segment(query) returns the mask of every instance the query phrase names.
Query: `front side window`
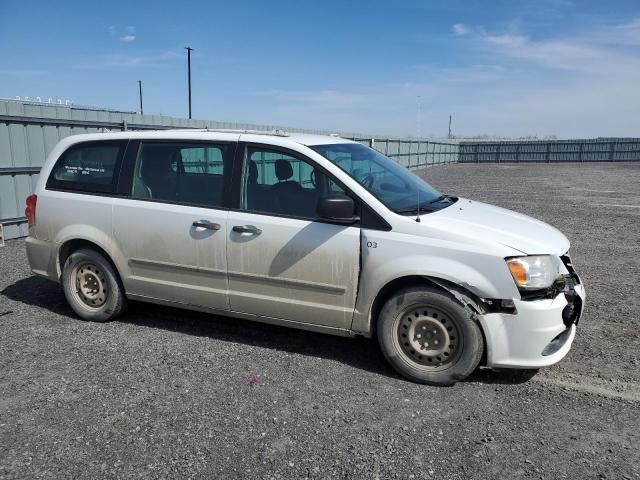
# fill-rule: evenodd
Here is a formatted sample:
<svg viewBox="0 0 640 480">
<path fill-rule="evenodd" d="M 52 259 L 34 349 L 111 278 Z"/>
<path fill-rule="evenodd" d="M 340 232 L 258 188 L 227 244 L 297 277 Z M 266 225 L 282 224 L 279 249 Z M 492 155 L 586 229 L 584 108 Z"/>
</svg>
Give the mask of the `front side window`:
<svg viewBox="0 0 640 480">
<path fill-rule="evenodd" d="M 261 148 L 249 147 L 243 166 L 242 185 L 242 210 L 311 219 L 317 218 L 317 208 L 318 200 L 330 193 L 345 193 L 343 189 L 332 180 L 317 167 L 298 157 L 276 151 Z"/>
<path fill-rule="evenodd" d="M 173 142 L 167 143 L 143 142 L 139 151 L 134 174 L 132 197 L 138 198 L 180 203 L 208 207 L 222 207 L 223 201 L 225 164 L 233 154 L 233 146 L 225 144 L 194 144 Z"/>
<path fill-rule="evenodd" d="M 355 143 L 344 143 L 340 144 L 316 145 L 309 147 L 339 167 L 357 181 L 388 208 L 398 213 L 415 213 L 418 209 L 424 213 L 447 207 L 453 203 L 456 199 L 442 195 L 435 189 L 423 180 L 389 158 L 378 152 L 361 144 Z"/>
<path fill-rule="evenodd" d="M 114 193 L 117 183 L 119 166 L 127 141 L 115 141 L 113 142 L 97 142 L 78 144 L 74 145 L 64 152 L 55 165 L 47 182 L 47 188 L 56 188 L 68 190 L 74 190 L 91 193 Z"/>
</svg>

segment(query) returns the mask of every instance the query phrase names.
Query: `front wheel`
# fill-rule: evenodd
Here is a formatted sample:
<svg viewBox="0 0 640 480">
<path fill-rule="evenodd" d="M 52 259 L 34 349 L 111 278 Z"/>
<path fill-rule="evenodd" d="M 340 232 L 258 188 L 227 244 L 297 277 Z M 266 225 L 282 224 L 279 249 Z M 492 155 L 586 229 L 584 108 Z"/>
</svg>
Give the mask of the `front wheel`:
<svg viewBox="0 0 640 480">
<path fill-rule="evenodd" d="M 415 382 L 434 385 L 450 385 L 469 376 L 477 367 L 482 357 L 484 346 L 482 334 L 478 325 L 472 317 L 473 312 L 445 293 L 429 287 L 422 287 L 402 290 L 390 298 L 381 310 L 377 323 L 378 340 L 385 357 L 398 373 Z"/>
<path fill-rule="evenodd" d="M 105 322 L 111 320 L 123 312 L 126 307 L 126 298 L 117 273 L 111 263 L 102 254 L 90 249 L 81 249 L 71 253 L 64 264 L 62 278 L 63 289 L 68 303 L 78 316 L 88 321 Z"/>
</svg>

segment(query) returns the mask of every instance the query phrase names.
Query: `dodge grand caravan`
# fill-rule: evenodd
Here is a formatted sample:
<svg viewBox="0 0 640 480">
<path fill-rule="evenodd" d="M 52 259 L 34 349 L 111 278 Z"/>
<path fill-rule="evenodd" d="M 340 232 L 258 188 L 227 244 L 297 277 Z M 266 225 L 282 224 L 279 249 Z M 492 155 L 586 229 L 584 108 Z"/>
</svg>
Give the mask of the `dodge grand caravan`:
<svg viewBox="0 0 640 480">
<path fill-rule="evenodd" d="M 445 386 L 465 378 L 479 366 L 535 369 L 556 363 L 569 352 L 583 308 L 584 288 L 569 259 L 569 240 L 558 230 L 532 218 L 472 200 L 441 194 L 414 174 L 378 152 L 359 143 L 332 136 L 269 134 L 246 132 L 193 130 L 177 131 L 103 133 L 66 137 L 52 150 L 43 167 L 35 193 L 27 199 L 26 215 L 29 221 L 28 256 L 32 271 L 62 284 L 66 299 L 79 318 L 105 322 L 123 313 L 129 300 L 147 301 L 338 335 L 376 337 L 386 358 L 399 373 L 414 381 Z"/>
</svg>

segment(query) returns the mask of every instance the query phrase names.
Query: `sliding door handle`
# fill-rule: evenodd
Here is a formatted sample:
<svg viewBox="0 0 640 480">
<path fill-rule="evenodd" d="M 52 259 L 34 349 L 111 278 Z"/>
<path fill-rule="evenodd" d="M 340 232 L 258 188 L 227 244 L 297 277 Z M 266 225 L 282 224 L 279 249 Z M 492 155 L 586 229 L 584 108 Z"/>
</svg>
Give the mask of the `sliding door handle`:
<svg viewBox="0 0 640 480">
<path fill-rule="evenodd" d="M 220 224 L 219 224 L 204 220 L 197 220 L 192 223 L 192 226 L 198 228 L 202 228 L 212 230 L 218 230 L 221 228 Z"/>
<path fill-rule="evenodd" d="M 262 230 L 252 225 L 235 225 L 237 226 L 233 226 L 232 230 L 235 232 L 240 233 L 248 233 L 257 235 L 263 232 L 262 231 Z"/>
</svg>

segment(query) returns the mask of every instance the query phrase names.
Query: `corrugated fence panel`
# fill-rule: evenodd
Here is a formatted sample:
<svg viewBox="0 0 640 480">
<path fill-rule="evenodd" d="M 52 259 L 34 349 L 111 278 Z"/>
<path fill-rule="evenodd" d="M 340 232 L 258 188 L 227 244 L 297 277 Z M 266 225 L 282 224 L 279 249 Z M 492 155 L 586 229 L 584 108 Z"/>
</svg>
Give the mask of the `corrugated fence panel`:
<svg viewBox="0 0 640 480">
<path fill-rule="evenodd" d="M 480 142 L 472 141 L 460 141 L 459 148 L 459 161 L 463 163 L 504 162 L 605 162 L 626 161 L 640 161 L 640 139 L 633 139 L 615 138 L 613 139 L 526 141 L 484 141 Z"/>
<path fill-rule="evenodd" d="M 637 159 L 639 155 L 638 152 L 640 152 L 640 140 L 635 141 L 631 140 L 617 143 L 614 152 L 614 161 L 632 161 Z"/>
<path fill-rule="evenodd" d="M 345 136 L 345 138 L 349 138 L 374 148 L 390 158 L 394 159 L 398 163 L 410 169 L 418 169 L 440 164 L 449 163 L 454 163 L 458 161 L 458 142 L 448 142 L 424 140 L 385 138 L 387 139 L 353 137 Z"/>
</svg>

